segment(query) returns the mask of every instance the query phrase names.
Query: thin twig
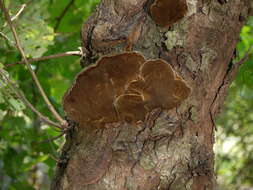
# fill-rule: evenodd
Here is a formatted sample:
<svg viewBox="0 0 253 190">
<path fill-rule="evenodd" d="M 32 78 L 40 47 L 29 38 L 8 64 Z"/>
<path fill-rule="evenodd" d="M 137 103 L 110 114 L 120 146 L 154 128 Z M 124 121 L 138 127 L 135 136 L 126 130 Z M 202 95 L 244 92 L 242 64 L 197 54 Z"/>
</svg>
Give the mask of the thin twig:
<svg viewBox="0 0 253 190">
<path fill-rule="evenodd" d="M 253 44 L 252 47 L 251 45 L 247 51 L 246 51 L 244 56 L 237 62 L 234 64 L 238 64 L 241 65 L 246 61 L 247 61 L 249 57 L 252 53 L 253 48 Z"/>
<path fill-rule="evenodd" d="M 49 100 L 43 89 L 40 84 L 40 83 L 37 78 L 37 77 L 27 59 L 23 50 L 19 39 L 15 28 L 13 24 L 12 23 L 10 16 L 7 9 L 5 8 L 3 0 L 0 0 L 0 7 L 2 10 L 10 27 L 12 32 L 15 39 L 17 49 L 20 51 L 21 55 L 23 58 L 28 69 L 31 74 L 34 81 L 38 89 L 46 104 L 50 111 L 53 115 L 60 123 L 63 127 L 64 126 L 66 125 L 66 121 L 62 119 L 60 115 L 57 112 Z"/>
<path fill-rule="evenodd" d="M 26 4 L 22 4 L 21 7 L 17 13 L 12 17 L 11 16 L 11 21 L 13 21 L 19 17 L 19 16 L 23 11 L 26 6 Z M 6 27 L 7 23 L 5 24 L 4 25 L 3 27 Z"/>
<path fill-rule="evenodd" d="M 61 53 L 53 55 L 46 56 L 42 57 L 29 59 L 27 60 L 30 64 L 30 62 L 40 61 L 52 59 L 57 58 L 69 56 L 80 56 L 83 54 L 79 51 L 68 51 L 70 52 Z M 18 62 L 10 64 L 5 65 L 5 67 L 10 67 L 15 65 L 24 64 L 25 64 L 25 61 L 22 61 Z"/>
<path fill-rule="evenodd" d="M 45 140 L 39 141 L 38 143 L 40 144 L 44 143 L 48 143 L 56 140 L 63 136 L 66 132 L 61 132 L 60 134 L 51 138 L 49 138 Z"/>
<path fill-rule="evenodd" d="M 75 1 L 76 0 L 71 0 L 64 9 L 62 13 L 61 12 L 60 16 L 57 17 L 57 21 L 55 27 L 54 26 L 54 31 L 58 31 L 56 30 L 58 29 L 61 22 L 61 21 L 67 12 L 68 10 L 72 5 Z"/>
<path fill-rule="evenodd" d="M 62 163 L 62 161 L 58 158 L 52 155 L 49 155 L 49 157 L 57 163 Z"/>
<path fill-rule="evenodd" d="M 233 64 L 231 69 L 229 73 L 228 74 L 225 79 L 228 84 L 230 82 L 228 81 L 233 81 L 241 65 L 248 60 L 251 54 L 252 54 L 253 46 L 250 46 L 248 50 L 246 52 L 244 56 L 237 62 Z"/>
<path fill-rule="evenodd" d="M 23 103 L 35 113 L 36 113 L 41 120 L 48 124 L 58 128 L 61 129 L 61 125 L 59 125 L 59 124 L 52 121 L 45 116 L 40 113 L 26 98 L 24 95 L 18 88 L 5 74 L 2 69 L 0 69 L 0 73 L 1 75 L 7 83 L 7 84 L 10 88 Z"/>
<path fill-rule="evenodd" d="M 12 17 L 11 16 L 11 21 L 13 21 L 19 17 L 19 16 L 23 11 L 26 6 L 26 4 L 22 4 L 20 9 L 17 13 L 17 14 Z"/>
</svg>

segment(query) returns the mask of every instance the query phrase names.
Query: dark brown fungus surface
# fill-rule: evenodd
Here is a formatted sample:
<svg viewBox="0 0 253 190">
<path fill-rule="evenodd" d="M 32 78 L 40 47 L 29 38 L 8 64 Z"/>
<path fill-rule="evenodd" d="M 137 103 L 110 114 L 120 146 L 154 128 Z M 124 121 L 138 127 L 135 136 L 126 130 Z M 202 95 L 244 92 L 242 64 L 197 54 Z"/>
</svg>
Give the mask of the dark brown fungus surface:
<svg viewBox="0 0 253 190">
<path fill-rule="evenodd" d="M 148 110 L 149 109 L 145 108 L 143 98 L 141 95 L 135 94 L 124 94 L 120 96 L 114 101 L 116 102 L 115 107 L 117 109 L 120 119 L 129 123 L 131 123 L 133 124 L 141 120 L 144 121 L 145 117 L 146 113 L 147 115 Z"/>
<path fill-rule="evenodd" d="M 131 81 L 126 87 L 125 94 L 135 94 L 142 95 L 142 97 L 144 93 L 143 89 L 144 87 L 144 82 L 142 78 L 141 79 L 139 75 L 138 78 L 138 79 Z"/>
<path fill-rule="evenodd" d="M 170 109 L 179 105 L 190 93 L 190 89 L 185 83 L 182 79 L 179 79 L 172 69 L 172 67 L 166 62 L 162 60 L 152 60 L 146 62 L 141 68 L 141 76 L 144 81 L 144 94 L 148 94 L 148 97 L 143 99 L 146 99 L 146 105 L 149 109 L 153 109 L 159 107 L 165 109 Z"/>
<path fill-rule="evenodd" d="M 186 0 L 155 0 L 153 4 L 151 4 L 150 9 L 150 14 L 155 23 L 161 26 L 162 27 L 168 27 L 175 23 L 184 17 L 187 11 L 187 5 Z"/>
<path fill-rule="evenodd" d="M 182 101 L 188 97 L 191 91 L 182 78 L 176 74 L 168 63 L 161 59 L 145 61 L 144 57 L 140 54 L 135 52 L 128 52 L 115 55 L 102 57 L 95 65 L 88 67 L 79 74 L 78 75 L 73 86 L 66 94 L 63 100 L 63 106 L 66 113 L 71 119 L 79 123 L 81 126 L 102 127 L 107 123 L 111 123 L 119 121 L 125 121 L 133 124 L 139 121 L 144 121 L 146 114 L 153 109 L 158 108 L 167 109 L 171 109 L 180 105 Z"/>
<path fill-rule="evenodd" d="M 140 72 L 139 79 L 131 82 L 127 87 L 126 91 L 126 95 L 123 95 L 116 100 L 115 104 L 120 115 L 121 119 L 133 121 L 137 120 L 141 120 L 143 121 L 147 112 L 153 109 L 158 108 L 167 109 L 171 109 L 180 105 L 182 101 L 186 99 L 190 95 L 191 90 L 186 84 L 181 77 L 180 77 L 173 71 L 171 66 L 166 62 L 160 59 L 145 62 L 140 68 Z M 145 113 L 144 115 L 140 114 L 139 112 Z"/>
<path fill-rule="evenodd" d="M 93 126 L 102 126 L 106 123 L 109 123 L 117 121 L 117 115 L 114 108 L 113 103 L 115 98 L 124 92 L 125 84 L 129 81 L 131 81 L 137 77 L 139 70 L 140 65 L 144 63 L 145 59 L 142 55 L 134 52 L 124 53 L 111 56 L 107 56 L 103 57 L 94 65 L 88 67 L 77 75 L 75 82 L 72 87 L 65 95 L 63 101 L 63 106 L 66 113 L 70 119 L 74 120 L 80 124 L 87 124 Z"/>
</svg>

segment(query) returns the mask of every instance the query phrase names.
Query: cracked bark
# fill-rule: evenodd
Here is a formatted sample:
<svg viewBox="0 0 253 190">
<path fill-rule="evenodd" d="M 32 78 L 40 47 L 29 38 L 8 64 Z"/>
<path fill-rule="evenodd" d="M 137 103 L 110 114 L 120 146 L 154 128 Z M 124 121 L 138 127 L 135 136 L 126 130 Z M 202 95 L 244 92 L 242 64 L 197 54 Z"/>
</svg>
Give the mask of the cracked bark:
<svg viewBox="0 0 253 190">
<path fill-rule="evenodd" d="M 174 190 L 210 190 L 215 188 L 214 160 L 213 146 L 214 124 L 212 120 L 219 111 L 226 95 L 227 90 L 234 77 L 239 66 L 231 65 L 231 61 L 236 44 L 239 39 L 240 30 L 245 21 L 242 17 L 247 18 L 250 13 L 250 1 L 244 0 L 231 0 L 227 1 L 209 0 L 187 0 L 188 10 L 187 15 L 168 29 L 157 26 L 147 13 L 151 1 L 141 0 L 102 0 L 97 9 L 84 25 L 82 32 L 82 48 L 88 57 L 82 60 L 82 64 L 86 65 L 94 63 L 100 56 L 122 52 L 130 44 L 134 51 L 139 51 L 148 59 L 154 59 L 161 58 L 167 61 L 188 84 L 192 90 L 191 96 L 176 109 L 170 110 L 155 110 L 149 114 L 145 122 L 141 123 L 137 126 L 133 126 L 123 123 L 108 124 L 107 128 L 92 131 L 75 128 L 67 135 L 66 143 L 62 151 L 62 162 L 58 163 L 57 170 L 51 188 L 55 190 L 145 190 L 163 190 L 167 189 Z"/>
</svg>

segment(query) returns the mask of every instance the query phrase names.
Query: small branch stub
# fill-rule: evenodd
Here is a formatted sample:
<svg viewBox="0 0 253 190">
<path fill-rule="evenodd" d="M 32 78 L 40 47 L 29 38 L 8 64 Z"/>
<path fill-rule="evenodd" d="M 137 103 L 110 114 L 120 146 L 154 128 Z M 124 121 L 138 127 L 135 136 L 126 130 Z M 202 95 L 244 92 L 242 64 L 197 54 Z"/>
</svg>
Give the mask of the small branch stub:
<svg viewBox="0 0 253 190">
<path fill-rule="evenodd" d="M 80 51 L 67 51 L 69 52 L 54 54 L 56 55 L 52 55 L 36 58 L 27 59 L 28 62 L 31 63 L 29 62 L 42 61 L 52 59 L 64 57 L 69 56 L 82 56 L 82 52 Z M 5 65 L 5 67 L 9 67 L 22 64 L 26 64 L 25 63 L 24 59 L 23 61 L 20 61 L 18 62 Z"/>
<path fill-rule="evenodd" d="M 168 63 L 160 59 L 146 61 L 144 57 L 139 53 L 133 52 L 128 52 L 109 56 L 104 56 L 94 65 L 90 66 L 77 75 L 75 82 L 71 89 L 68 90 L 63 99 L 63 106 L 65 111 L 69 118 L 80 124 L 80 127 L 90 126 L 93 127 L 104 127 L 106 123 L 111 123 L 119 121 L 123 121 L 134 124 L 141 120 L 144 121 L 147 113 L 156 108 L 171 109 L 180 105 L 182 101 L 188 97 L 191 91 L 183 79 L 176 74 Z"/>
</svg>

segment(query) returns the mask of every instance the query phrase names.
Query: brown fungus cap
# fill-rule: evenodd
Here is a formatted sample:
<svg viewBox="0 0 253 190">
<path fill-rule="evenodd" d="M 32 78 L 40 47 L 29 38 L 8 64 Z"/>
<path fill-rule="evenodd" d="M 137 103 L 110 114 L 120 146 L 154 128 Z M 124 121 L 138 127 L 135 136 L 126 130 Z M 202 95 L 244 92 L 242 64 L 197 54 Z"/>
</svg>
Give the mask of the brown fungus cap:
<svg viewBox="0 0 253 190">
<path fill-rule="evenodd" d="M 182 101 L 188 97 L 191 91 L 182 78 L 175 73 L 170 65 L 166 61 L 159 59 L 155 60 L 145 61 L 144 57 L 140 54 L 135 52 L 128 52 L 115 55 L 102 57 L 95 65 L 87 67 L 78 75 L 72 88 L 65 94 L 63 101 L 63 107 L 68 117 L 81 125 L 79 126 L 103 127 L 107 123 L 111 123 L 119 121 L 125 121 L 133 124 L 139 121 L 144 121 L 147 113 L 153 109 L 158 108 L 167 109 L 171 109 L 180 105 Z"/>
<path fill-rule="evenodd" d="M 181 102 L 188 97 L 191 91 L 184 81 L 177 76 L 170 65 L 163 60 L 160 59 L 148 61 L 143 64 L 141 68 L 141 72 L 140 74 L 143 79 L 144 83 L 143 92 L 144 96 L 148 95 L 146 99 L 146 105 L 150 110 L 155 108 L 170 109 L 180 105 Z"/>
<path fill-rule="evenodd" d="M 148 112 L 148 110 L 144 105 L 144 103 L 143 96 L 142 96 L 138 94 L 124 94 L 120 96 L 115 100 L 115 107 L 118 113 L 120 119 L 127 122 L 127 123 L 131 123 L 133 124 L 141 120 L 144 121 L 145 117 L 145 116 Z"/>
<path fill-rule="evenodd" d="M 63 106 L 66 113 L 70 119 L 74 120 L 80 124 L 98 125 L 102 125 L 105 123 L 109 123 L 117 121 L 117 115 L 114 108 L 113 103 L 115 98 L 123 93 L 125 88 L 126 83 L 131 81 L 137 77 L 141 64 L 143 64 L 145 60 L 142 55 L 134 52 L 124 53 L 111 56 L 107 56 L 103 57 L 94 65 L 88 67 L 79 73 L 72 88 L 68 91 L 64 97 L 63 102 Z"/>
<path fill-rule="evenodd" d="M 150 13 L 152 18 L 155 22 L 157 24 L 161 26 L 162 27 L 168 27 L 175 23 L 184 17 L 187 11 L 187 5 L 186 0 L 155 0 L 153 4 L 151 4 L 150 9 Z"/>
<path fill-rule="evenodd" d="M 139 79 L 132 81 L 127 87 L 125 94 L 116 99 L 115 103 L 120 118 L 128 122 L 135 122 L 139 120 L 144 120 L 147 112 L 153 109 L 158 108 L 167 109 L 171 109 L 180 105 L 182 101 L 186 99 L 190 95 L 191 90 L 186 84 L 181 77 L 180 77 L 173 71 L 171 66 L 166 62 L 160 59 L 145 62 L 140 68 L 140 72 Z"/>
</svg>

